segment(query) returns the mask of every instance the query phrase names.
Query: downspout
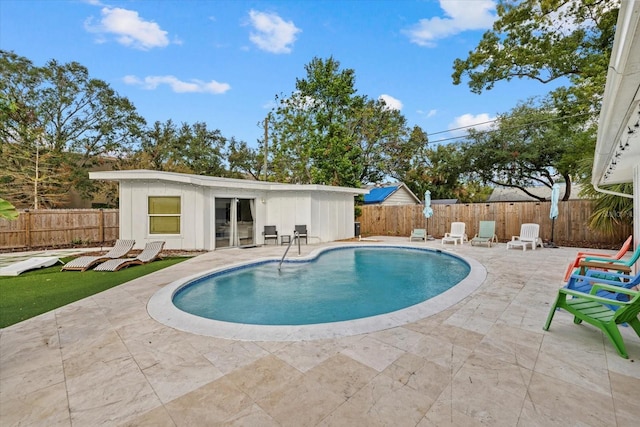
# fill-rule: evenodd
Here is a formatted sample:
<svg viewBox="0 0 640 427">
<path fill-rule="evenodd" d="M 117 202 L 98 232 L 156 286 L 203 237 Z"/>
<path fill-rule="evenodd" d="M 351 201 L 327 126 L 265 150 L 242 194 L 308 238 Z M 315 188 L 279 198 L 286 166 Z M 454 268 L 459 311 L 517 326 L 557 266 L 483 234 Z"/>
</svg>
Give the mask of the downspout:
<svg viewBox="0 0 640 427">
<path fill-rule="evenodd" d="M 633 199 L 634 198 L 633 194 L 623 193 L 602 189 L 592 182 L 592 185 L 594 189 L 598 192 L 606 194 L 624 197 Z"/>
</svg>

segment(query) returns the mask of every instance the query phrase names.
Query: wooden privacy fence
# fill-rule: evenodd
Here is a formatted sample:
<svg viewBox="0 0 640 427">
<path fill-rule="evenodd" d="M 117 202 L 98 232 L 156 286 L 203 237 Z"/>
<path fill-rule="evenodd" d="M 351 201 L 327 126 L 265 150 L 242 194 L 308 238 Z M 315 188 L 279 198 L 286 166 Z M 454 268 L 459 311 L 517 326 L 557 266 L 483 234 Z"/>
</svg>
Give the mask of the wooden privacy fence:
<svg viewBox="0 0 640 427">
<path fill-rule="evenodd" d="M 362 235 L 386 235 L 409 236 L 413 228 L 426 228 L 429 235 L 439 238 L 449 231 L 452 222 L 464 222 L 469 240 L 476 234 L 481 220 L 492 220 L 496 222 L 496 235 L 500 241 L 511 240 L 511 236 L 518 235 L 522 223 L 536 223 L 540 225 L 540 236 L 545 240 L 551 239 L 552 222 L 549 217 L 550 202 L 504 202 L 496 203 L 453 204 L 449 205 L 437 204 L 432 205 L 433 216 L 427 220 L 423 216 L 423 205 L 399 205 L 395 206 L 373 205 L 362 206 L 362 213 L 359 219 Z M 582 246 L 586 243 L 591 244 L 613 245 L 621 243 L 632 233 L 632 226 L 627 224 L 619 227 L 613 236 L 593 231 L 587 227 L 594 204 L 592 200 L 572 200 L 559 203 L 559 213 L 555 222 L 553 239 L 555 243 L 570 246 Z"/>
<path fill-rule="evenodd" d="M 21 212 L 18 220 L 10 221 L 0 218 L 0 249 L 28 249 L 34 247 L 55 247 L 84 244 L 97 244 L 116 241 L 119 235 L 119 218 L 118 209 L 59 209 L 54 210 L 28 210 Z"/>
</svg>

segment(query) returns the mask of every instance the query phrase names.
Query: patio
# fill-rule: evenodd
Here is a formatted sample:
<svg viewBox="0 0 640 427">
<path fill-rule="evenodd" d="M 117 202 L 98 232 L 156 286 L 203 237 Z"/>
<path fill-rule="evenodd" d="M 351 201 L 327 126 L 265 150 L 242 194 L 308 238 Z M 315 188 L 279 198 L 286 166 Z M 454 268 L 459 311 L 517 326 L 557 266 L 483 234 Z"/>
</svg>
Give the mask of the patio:
<svg viewBox="0 0 640 427">
<path fill-rule="evenodd" d="M 630 328 L 621 328 L 631 359 L 622 359 L 599 330 L 588 325 L 574 325 L 568 313 L 558 312 L 548 333 L 541 330 L 566 268 L 579 248 L 540 249 L 533 251 L 506 250 L 503 242 L 491 248 L 468 245 L 446 246 L 444 250 L 474 258 L 487 267 L 487 280 L 469 297 L 440 313 L 400 327 L 348 337 L 298 342 L 238 341 L 200 336 L 175 330 L 158 323 L 147 314 L 146 305 L 150 297 L 163 286 L 184 276 L 245 260 L 282 255 L 285 248 L 278 246 L 222 250 L 208 253 L 0 331 L 0 425 L 84 426 L 107 425 L 132 426 L 240 425 L 249 426 L 427 426 L 466 425 L 521 426 L 544 425 L 635 426 L 640 418 L 640 341 Z M 379 238 L 385 242 L 443 249 L 439 240 L 409 243 L 407 238 Z M 321 245 L 302 245 L 303 256 Z"/>
</svg>

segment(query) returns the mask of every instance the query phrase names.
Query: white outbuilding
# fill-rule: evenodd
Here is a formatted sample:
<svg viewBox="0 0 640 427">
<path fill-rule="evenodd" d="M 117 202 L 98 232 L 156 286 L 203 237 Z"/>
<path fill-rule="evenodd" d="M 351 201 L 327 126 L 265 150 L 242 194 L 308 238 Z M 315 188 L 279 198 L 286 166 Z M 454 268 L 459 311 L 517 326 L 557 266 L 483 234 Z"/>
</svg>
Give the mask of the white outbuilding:
<svg viewBox="0 0 640 427">
<path fill-rule="evenodd" d="M 265 226 L 275 226 L 278 233 L 278 240 L 270 240 L 269 244 L 279 244 L 292 238 L 296 226 L 306 226 L 309 243 L 327 242 L 354 237 L 354 197 L 369 193 L 366 189 L 340 187 L 321 185 L 300 185 L 214 177 L 146 170 L 125 170 L 119 171 L 90 172 L 90 179 L 119 182 L 119 238 L 136 240 L 136 248 L 142 248 L 149 241 L 164 240 L 166 249 L 202 250 L 259 245 L 265 244 L 264 235 Z"/>
</svg>

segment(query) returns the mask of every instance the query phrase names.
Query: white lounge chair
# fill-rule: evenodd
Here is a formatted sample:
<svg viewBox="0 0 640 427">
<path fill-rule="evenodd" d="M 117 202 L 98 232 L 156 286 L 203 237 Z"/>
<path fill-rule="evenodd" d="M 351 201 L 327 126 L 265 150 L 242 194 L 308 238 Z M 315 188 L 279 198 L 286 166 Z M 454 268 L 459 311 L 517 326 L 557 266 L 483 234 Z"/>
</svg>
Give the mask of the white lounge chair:
<svg viewBox="0 0 640 427">
<path fill-rule="evenodd" d="M 146 244 L 142 252 L 134 258 L 124 258 L 108 260 L 95 267 L 94 271 L 108 271 L 113 272 L 131 266 L 145 264 L 156 260 L 162 250 L 165 243 L 164 241 L 154 241 Z"/>
<path fill-rule="evenodd" d="M 135 244 L 135 240 L 117 240 L 113 248 L 110 249 L 106 254 L 99 256 L 83 256 L 73 259 L 62 267 L 61 271 L 84 271 L 102 262 L 112 259 L 120 258 L 126 256 L 131 250 Z"/>
<path fill-rule="evenodd" d="M 542 240 L 539 236 L 539 224 L 527 223 L 521 225 L 520 236 L 512 236 L 512 240 L 507 243 L 507 249 L 514 248 L 522 248 L 523 251 L 526 251 L 527 246 L 530 246 L 534 251 L 537 246 L 543 247 Z"/>
<path fill-rule="evenodd" d="M 0 268 L 0 276 L 17 276 L 22 273 L 26 271 L 41 268 L 52 266 L 60 262 L 59 258 L 55 257 L 33 257 L 28 259 L 11 264 L 5 267 Z"/>
<path fill-rule="evenodd" d="M 452 242 L 457 246 L 458 240 L 462 245 L 466 241 L 468 241 L 467 235 L 465 231 L 467 225 L 463 222 L 451 222 L 451 231 L 445 234 L 442 240 L 441 244 Z"/>
<path fill-rule="evenodd" d="M 426 241 L 427 236 L 426 231 L 426 229 L 413 229 L 413 230 L 409 238 L 410 242 L 414 239 L 418 239 L 424 241 Z"/>
</svg>

